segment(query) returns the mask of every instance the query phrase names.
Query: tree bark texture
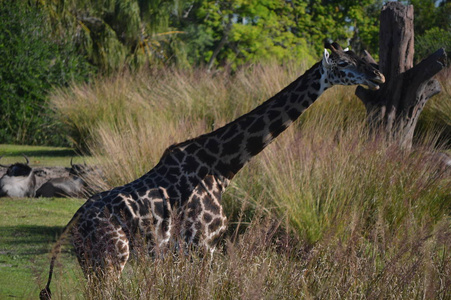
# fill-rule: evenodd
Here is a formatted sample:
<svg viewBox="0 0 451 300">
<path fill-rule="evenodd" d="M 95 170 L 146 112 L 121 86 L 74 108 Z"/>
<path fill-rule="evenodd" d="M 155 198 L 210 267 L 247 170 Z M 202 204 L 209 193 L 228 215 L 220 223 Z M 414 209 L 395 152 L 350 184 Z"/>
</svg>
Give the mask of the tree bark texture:
<svg viewBox="0 0 451 300">
<path fill-rule="evenodd" d="M 367 110 L 369 123 L 373 131 L 386 137 L 390 143 L 397 143 L 406 150 L 410 150 L 412 146 L 413 134 L 420 114 L 429 98 L 441 91 L 440 84 L 432 77 L 445 67 L 446 51 L 441 48 L 418 64 L 413 67 L 414 46 L 413 5 L 406 6 L 398 2 L 390 2 L 381 10 L 380 25 L 379 69 L 384 74 L 386 81 L 379 90 L 373 91 L 358 87 L 355 93 L 363 102 Z M 364 58 L 373 63 L 374 61 L 369 53 L 365 52 Z"/>
</svg>

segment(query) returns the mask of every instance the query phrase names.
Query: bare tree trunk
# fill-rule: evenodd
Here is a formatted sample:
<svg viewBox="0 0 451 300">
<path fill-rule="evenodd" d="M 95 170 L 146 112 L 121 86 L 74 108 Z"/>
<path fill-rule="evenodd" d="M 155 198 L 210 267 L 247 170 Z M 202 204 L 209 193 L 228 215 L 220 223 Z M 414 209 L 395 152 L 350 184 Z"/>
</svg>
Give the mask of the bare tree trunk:
<svg viewBox="0 0 451 300">
<path fill-rule="evenodd" d="M 380 90 L 372 91 L 360 87 L 356 88 L 356 95 L 364 102 L 368 115 L 368 120 L 373 131 L 384 136 L 392 143 L 397 143 L 406 150 L 410 150 L 412 146 L 413 134 L 419 117 L 428 99 L 441 91 L 440 85 L 437 80 L 431 78 L 445 67 L 446 54 L 443 47 L 417 65 L 413 67 L 414 45 L 413 16 L 413 5 L 405 6 L 398 2 L 390 2 L 381 10 L 380 21 L 380 43 L 379 54 L 380 58 L 379 69 L 385 75 L 386 83 L 382 85 Z M 366 53 L 367 60 L 374 62 L 370 55 Z"/>
</svg>

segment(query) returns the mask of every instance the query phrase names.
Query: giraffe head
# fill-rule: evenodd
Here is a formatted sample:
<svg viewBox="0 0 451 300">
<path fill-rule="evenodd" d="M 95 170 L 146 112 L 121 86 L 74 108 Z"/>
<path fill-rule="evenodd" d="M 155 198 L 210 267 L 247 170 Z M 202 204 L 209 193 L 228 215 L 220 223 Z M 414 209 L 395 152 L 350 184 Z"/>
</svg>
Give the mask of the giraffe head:
<svg viewBox="0 0 451 300">
<path fill-rule="evenodd" d="M 326 49 L 325 50 L 322 62 L 322 66 L 326 72 L 327 80 L 333 85 L 351 85 L 362 84 L 373 90 L 379 90 L 379 84 L 386 82 L 383 74 L 368 62 L 358 57 L 354 52 L 342 49 L 336 42 L 332 44 L 326 44 L 326 46 L 331 52 Z"/>
</svg>

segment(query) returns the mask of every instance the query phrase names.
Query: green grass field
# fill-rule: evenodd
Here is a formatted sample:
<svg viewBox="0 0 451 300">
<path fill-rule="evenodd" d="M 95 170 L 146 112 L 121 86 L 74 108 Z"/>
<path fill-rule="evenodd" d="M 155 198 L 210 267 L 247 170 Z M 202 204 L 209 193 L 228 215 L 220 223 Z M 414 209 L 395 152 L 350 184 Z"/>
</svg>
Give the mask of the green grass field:
<svg viewBox="0 0 451 300">
<path fill-rule="evenodd" d="M 46 280 L 46 269 L 48 269 L 51 247 L 63 228 L 75 212 L 85 200 L 81 199 L 74 199 L 42 198 L 36 199 L 28 198 L 22 199 L 0 198 L 0 299 L 16 298 L 21 299 L 36 299 L 40 289 Z M 8 164 L 25 161 L 21 154 L 26 155 L 30 160 L 30 165 L 34 167 L 55 166 L 70 166 L 70 159 L 74 156 L 74 163 L 81 159 L 73 149 L 65 148 L 38 146 L 8 145 L 0 145 L 1 164 Z M 70 251 L 61 257 L 61 261 L 69 270 L 78 268 L 75 256 L 71 255 Z M 68 281 L 72 276 L 68 270 L 61 278 L 57 282 Z"/>
<path fill-rule="evenodd" d="M 30 165 L 34 167 L 49 166 L 59 166 L 70 167 L 70 162 L 71 158 L 74 158 L 74 163 L 81 163 L 77 157 L 80 156 L 72 148 L 68 148 L 41 146 L 8 145 L 0 144 L 0 156 L 4 156 L 0 159 L 0 164 L 10 164 L 18 162 L 26 162 L 22 155 L 26 155 L 30 161 Z"/>
<path fill-rule="evenodd" d="M 84 201 L 80 199 L 18 199 L 0 198 L 0 299 L 12 298 L 27 299 L 35 299 L 46 278 L 42 271 L 48 268 L 51 247 L 64 226 Z M 74 256 L 62 255 L 64 265 L 74 267 L 76 263 Z"/>
</svg>

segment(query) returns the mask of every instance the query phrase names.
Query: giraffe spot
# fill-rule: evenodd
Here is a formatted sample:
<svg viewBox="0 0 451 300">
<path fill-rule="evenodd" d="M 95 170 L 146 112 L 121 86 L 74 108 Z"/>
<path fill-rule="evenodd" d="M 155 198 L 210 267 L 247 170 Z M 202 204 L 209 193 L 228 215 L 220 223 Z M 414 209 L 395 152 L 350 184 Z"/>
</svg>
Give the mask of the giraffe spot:
<svg viewBox="0 0 451 300">
<path fill-rule="evenodd" d="M 278 118 L 276 117 L 280 116 L 280 112 L 276 110 L 269 110 L 267 113 L 268 118 L 272 120 L 273 119 Z"/>
<path fill-rule="evenodd" d="M 276 137 L 282 132 L 286 129 L 286 125 L 285 127 L 281 118 L 279 118 L 271 123 L 269 127 L 270 132 L 271 132 L 273 137 Z"/>
<path fill-rule="evenodd" d="M 192 191 L 192 189 L 191 185 L 188 180 L 186 176 L 181 176 L 177 185 L 178 190 L 179 190 L 182 195 L 190 195 Z"/>
<path fill-rule="evenodd" d="M 212 216 L 208 213 L 204 213 L 203 216 L 203 220 L 207 223 L 211 222 L 212 218 Z"/>
<path fill-rule="evenodd" d="M 214 214 L 218 214 L 220 213 L 220 209 L 218 205 L 212 199 L 208 197 L 204 197 L 202 201 L 205 210 L 206 210 Z"/>
<path fill-rule="evenodd" d="M 321 77 L 321 72 L 322 68 L 319 68 L 321 69 L 315 71 L 312 75 L 312 79 L 315 80 L 319 80 Z"/>
<path fill-rule="evenodd" d="M 187 178 L 190 185 L 191 186 L 197 186 L 199 181 L 200 181 L 198 175 L 196 174 L 194 174 L 187 177 Z"/>
<path fill-rule="evenodd" d="M 113 205 L 117 205 L 121 203 L 123 200 L 121 197 L 114 197 L 111 202 Z"/>
<path fill-rule="evenodd" d="M 173 155 L 169 152 L 168 153 L 170 154 L 165 155 L 163 163 L 164 165 L 169 166 L 178 165 L 178 162 L 174 159 Z"/>
<path fill-rule="evenodd" d="M 193 173 L 197 171 L 197 168 L 199 164 L 195 157 L 194 157 L 190 155 L 186 157 L 184 163 L 182 164 L 182 168 L 184 173 Z"/>
<path fill-rule="evenodd" d="M 166 175 L 167 180 L 172 181 L 177 181 L 179 176 L 180 176 L 180 170 L 178 166 L 176 167 L 171 167 L 168 169 L 168 173 Z"/>
<path fill-rule="evenodd" d="M 189 202 L 188 201 L 188 205 L 187 203 L 188 208 L 193 209 L 198 209 L 196 208 L 200 207 L 200 198 L 197 196 L 193 196 Z"/>
<path fill-rule="evenodd" d="M 164 176 L 166 173 L 168 169 L 167 168 L 164 164 L 162 164 L 160 165 L 155 168 L 156 173 L 162 174 Z M 141 184 L 141 181 L 137 182 Z"/>
<path fill-rule="evenodd" d="M 243 162 L 242 164 L 240 155 L 237 155 L 235 158 L 231 159 L 229 167 L 229 168 L 235 175 L 243 166 Z"/>
<path fill-rule="evenodd" d="M 185 236 L 185 242 L 188 243 L 190 242 L 192 236 L 192 232 L 191 229 L 187 229 L 184 234 Z"/>
<path fill-rule="evenodd" d="M 262 130 L 263 127 L 264 129 L 265 124 L 263 116 L 261 116 L 248 128 L 248 132 L 251 133 L 256 133 Z"/>
<path fill-rule="evenodd" d="M 145 216 L 149 214 L 150 212 L 150 208 L 148 204 L 146 203 L 140 203 L 139 210 L 140 217 L 141 216 Z"/>
<path fill-rule="evenodd" d="M 244 138 L 244 134 L 243 133 L 239 133 L 229 141 L 223 144 L 223 148 L 221 154 L 222 156 L 229 155 L 236 153 L 239 149 L 239 146 Z"/>
<path fill-rule="evenodd" d="M 170 186 L 167 190 L 168 195 L 171 202 L 171 205 L 175 205 L 174 204 L 175 199 L 181 197 L 180 192 L 174 187 L 176 186 Z"/>
<path fill-rule="evenodd" d="M 250 137 L 247 142 L 246 147 L 247 150 L 251 156 L 253 156 L 257 154 L 263 149 L 264 145 L 263 140 L 262 142 L 262 137 L 258 136 L 256 137 Z"/>
<path fill-rule="evenodd" d="M 151 226 L 151 219 L 146 218 L 142 218 L 140 224 L 141 231 L 142 230 L 146 232 Z"/>
<path fill-rule="evenodd" d="M 198 175 L 200 178 L 204 178 L 208 173 L 209 169 L 207 167 L 203 166 L 199 169 L 198 174 Z"/>
<path fill-rule="evenodd" d="M 174 151 L 173 156 L 174 154 L 174 158 L 179 162 L 182 162 L 186 155 L 186 153 L 177 149 L 177 151 Z"/>
<path fill-rule="evenodd" d="M 299 117 L 300 113 L 296 108 L 291 108 L 287 113 L 291 120 L 293 121 Z"/>
<path fill-rule="evenodd" d="M 299 85 L 298 90 L 302 91 L 307 89 L 308 87 L 308 85 L 306 81 L 304 80 L 303 79 L 300 83 L 300 87 Z M 297 101 L 293 101 L 292 99 L 292 103 L 296 102 Z M 296 97 L 295 98 L 296 100 Z"/>
<path fill-rule="evenodd" d="M 127 187 L 121 190 L 121 193 L 131 193 L 133 190 L 134 189 L 130 186 Z"/>
<path fill-rule="evenodd" d="M 194 227 L 197 231 L 201 230 L 202 226 L 202 223 L 200 222 L 195 222 Z"/>
<path fill-rule="evenodd" d="M 318 81 L 314 81 L 316 82 L 313 82 L 311 86 L 314 90 L 319 91 L 321 86 L 319 82 Z"/>
<path fill-rule="evenodd" d="M 308 95 L 309 99 L 315 99 L 319 96 L 317 94 L 313 92 L 313 93 L 308 92 Z"/>
<path fill-rule="evenodd" d="M 161 218 L 164 218 L 164 208 L 163 201 L 154 201 L 154 208 L 153 213 Z"/>
<path fill-rule="evenodd" d="M 222 226 L 222 220 L 218 218 L 217 218 L 213 220 L 208 226 L 209 231 L 212 232 L 216 231 L 218 228 Z"/>
<path fill-rule="evenodd" d="M 311 102 L 307 100 L 306 100 L 302 102 L 301 105 L 302 107 L 307 108 L 311 105 Z"/>
<path fill-rule="evenodd" d="M 220 149 L 219 148 L 219 144 L 217 140 L 213 138 L 208 138 L 204 146 L 206 148 L 211 152 L 214 153 L 218 153 Z"/>
<path fill-rule="evenodd" d="M 238 130 L 238 126 L 237 124 L 233 124 L 229 126 L 231 127 L 227 127 L 227 129 L 223 135 L 221 137 L 222 140 L 227 140 L 231 138 L 235 135 Z"/>
<path fill-rule="evenodd" d="M 200 147 L 198 145 L 193 142 L 189 145 L 189 146 L 185 148 L 185 152 L 189 153 L 193 153 L 197 151 Z"/>
<path fill-rule="evenodd" d="M 222 196 L 222 192 L 218 189 L 216 189 L 213 191 L 213 195 L 216 199 L 220 200 Z"/>
<path fill-rule="evenodd" d="M 218 161 L 215 168 L 220 174 L 228 179 L 232 179 L 234 175 L 234 174 L 231 170 L 229 165 L 224 163 L 220 161 Z"/>
<path fill-rule="evenodd" d="M 203 149 L 201 149 L 197 154 L 198 158 L 207 165 L 213 165 L 217 158 L 209 154 Z"/>
<path fill-rule="evenodd" d="M 213 187 L 213 177 L 210 176 L 204 179 L 204 183 L 207 189 L 207 190 L 211 190 Z"/>
<path fill-rule="evenodd" d="M 220 234 L 214 235 L 210 242 L 209 241 L 209 246 L 212 248 L 216 246 L 220 239 L 221 238 L 222 232 Z"/>
<path fill-rule="evenodd" d="M 198 233 L 198 232 L 197 230 L 194 234 L 193 238 L 192 240 L 193 244 L 199 244 L 200 237 Z"/>
<path fill-rule="evenodd" d="M 285 106 L 287 101 L 287 98 L 285 97 L 280 97 L 273 103 L 272 108 L 274 109 L 281 108 Z"/>
</svg>

